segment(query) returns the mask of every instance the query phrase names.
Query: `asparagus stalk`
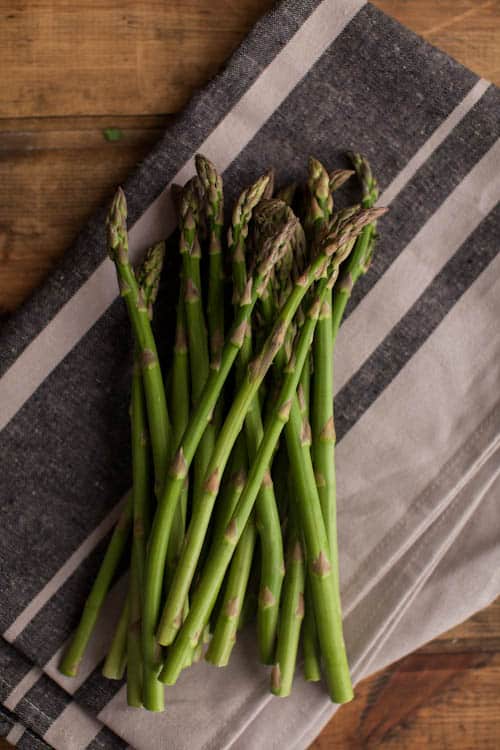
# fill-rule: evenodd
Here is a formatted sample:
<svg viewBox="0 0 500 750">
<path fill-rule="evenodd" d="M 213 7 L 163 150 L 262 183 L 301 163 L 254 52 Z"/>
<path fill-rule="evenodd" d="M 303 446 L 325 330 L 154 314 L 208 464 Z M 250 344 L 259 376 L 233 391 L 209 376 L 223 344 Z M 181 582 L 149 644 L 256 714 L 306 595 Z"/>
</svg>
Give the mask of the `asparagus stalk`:
<svg viewBox="0 0 500 750">
<path fill-rule="evenodd" d="M 243 432 L 237 440 L 232 452 L 227 472 L 228 479 L 225 481 L 218 499 L 215 513 L 214 526 L 214 539 L 225 529 L 245 485 L 247 477 L 247 456 L 245 436 Z"/>
<path fill-rule="evenodd" d="M 127 662 L 127 694 L 130 705 L 140 705 L 135 696 L 140 695 L 140 674 L 141 664 L 137 660 L 137 644 L 140 640 L 140 589 L 145 552 L 145 538 L 149 524 L 150 513 L 149 502 L 149 475 L 148 438 L 141 372 L 140 357 L 136 347 L 134 355 L 134 362 L 130 411 L 132 441 L 132 463 L 133 485 L 132 491 L 133 519 L 133 539 L 131 560 L 130 587 L 116 630 L 111 647 L 103 667 L 103 675 L 111 679 L 121 679 Z M 165 248 L 164 243 L 159 243 L 148 250 L 143 262 L 137 271 L 137 280 L 150 320 L 153 313 L 153 305 L 157 295 Z"/>
<path fill-rule="evenodd" d="M 197 402 L 208 377 L 210 364 L 205 320 L 203 310 L 200 263 L 201 254 L 198 233 L 200 218 L 200 204 L 201 182 L 196 176 L 187 183 L 182 193 L 179 222 L 180 232 L 180 251 L 182 260 L 185 309 L 193 404 Z M 215 432 L 213 423 L 209 422 L 198 447 L 194 471 L 193 504 L 197 504 L 202 493 L 202 482 L 215 441 Z"/>
<path fill-rule="evenodd" d="M 236 640 L 236 635 L 245 595 L 250 574 L 256 539 L 256 530 L 254 518 L 252 516 L 247 523 L 231 563 L 230 571 L 222 605 L 214 633 L 205 657 L 208 661 L 217 666 L 224 666 L 228 664 L 231 652 Z"/>
<path fill-rule="evenodd" d="M 320 317 L 315 344 L 315 397 L 313 411 L 313 435 L 316 448 L 314 455 L 316 478 L 319 495 L 323 496 L 322 507 L 331 549 L 331 562 L 334 569 L 338 567 L 336 516 L 335 445 L 335 433 L 333 407 L 333 349 L 341 321 L 354 284 L 362 274 L 367 271 L 373 251 L 376 221 L 364 227 L 355 244 L 354 249 L 343 268 L 338 282 L 335 286 L 335 295 L 333 300 L 326 298 Z M 321 678 L 317 650 L 317 635 L 309 583 L 306 587 L 306 607 L 303 642 L 305 678 L 315 682 Z M 363 207 L 370 209 L 378 200 L 378 187 L 367 160 L 359 154 L 350 154 L 363 188 Z M 330 174 L 330 192 L 336 190 L 353 173 L 346 170 L 339 170 Z M 335 580 L 335 596 L 340 606 L 340 593 L 338 575 Z M 332 404 L 331 414 L 326 414 L 323 408 Z M 330 443 L 331 459 L 327 456 Z M 332 326 L 331 336 L 328 330 Z"/>
<path fill-rule="evenodd" d="M 352 700 L 352 689 L 342 630 L 340 603 L 335 595 L 334 580 L 336 573 L 330 562 L 330 549 L 314 477 L 314 471 L 309 451 L 305 442 L 298 439 L 302 426 L 302 421 L 298 404 L 295 398 L 292 402 L 289 422 L 286 429 L 287 447 L 296 490 L 297 513 L 303 530 L 306 544 L 307 564 L 319 641 L 323 658 L 330 696 L 334 702 L 341 703 Z"/>
<path fill-rule="evenodd" d="M 160 606 L 165 558 L 174 514 L 179 496 L 197 447 L 243 341 L 246 324 L 258 299 L 265 290 L 274 263 L 278 260 L 283 249 L 286 232 L 281 238 L 263 248 L 252 279 L 247 286 L 246 292 L 241 298 L 233 324 L 222 352 L 220 366 L 217 370 L 212 369 L 196 407 L 192 413 L 171 465 L 162 497 L 156 512 L 150 537 L 145 576 L 143 623 L 142 631 L 144 680 L 143 701 L 146 708 L 157 711 L 163 709 L 163 700 L 159 693 L 157 675 L 160 668 L 160 652 L 155 635 Z"/>
<path fill-rule="evenodd" d="M 188 423 L 190 407 L 188 349 L 185 322 L 185 313 L 181 290 L 177 311 L 176 330 L 169 399 L 170 403 L 170 412 L 172 416 L 172 431 L 174 444 L 178 444 Z M 172 577 L 184 539 L 186 520 L 189 484 L 188 477 L 186 477 L 173 519 L 171 542 L 167 548 L 167 566 L 169 573 L 169 580 Z"/>
<path fill-rule="evenodd" d="M 129 617 L 127 639 L 127 704 L 139 708 L 142 704 L 141 696 L 142 688 L 142 663 L 140 649 L 141 611 L 141 598 L 146 550 L 146 542 L 151 521 L 149 463 L 148 447 L 149 439 L 139 354 L 136 349 L 132 381 L 131 404 L 130 410 L 131 422 L 132 469 L 133 485 L 133 529 L 129 597 Z M 137 281 L 146 301 L 149 318 L 153 318 L 153 306 L 157 296 L 165 251 L 165 243 L 158 243 L 149 250 L 137 273 Z"/>
<path fill-rule="evenodd" d="M 244 292 L 246 281 L 245 243 L 248 236 L 250 222 L 254 210 L 262 198 L 270 179 L 270 175 L 263 175 L 240 195 L 234 207 L 231 226 L 228 235 L 228 242 L 232 266 L 234 293 L 233 303 L 237 304 Z"/>
<path fill-rule="evenodd" d="M 132 496 L 129 494 L 122 512 L 113 532 L 102 563 L 84 607 L 79 623 L 75 632 L 59 666 L 59 671 L 66 676 L 76 676 L 80 663 L 93 630 L 103 603 L 106 596 L 127 542 L 132 524 Z"/>
<path fill-rule="evenodd" d="M 197 643 L 204 624 L 209 616 L 235 549 L 252 511 L 261 484 L 271 460 L 282 430 L 288 419 L 292 397 L 296 390 L 304 362 L 313 337 L 315 324 L 319 310 L 318 298 L 309 312 L 300 334 L 295 351 L 274 407 L 272 417 L 268 422 L 256 458 L 251 467 L 247 483 L 223 535 L 215 539 L 205 565 L 204 570 L 193 599 L 189 614 L 168 653 L 160 678 L 165 683 L 174 685 L 181 670 L 185 656 L 193 644 Z M 321 298 L 326 284 L 320 283 L 317 295 Z M 318 269 L 314 268 L 313 278 Z"/>
<path fill-rule="evenodd" d="M 142 681 L 140 651 L 138 655 L 137 645 L 140 640 L 141 606 L 141 594 L 148 528 L 150 520 L 150 512 L 148 507 L 149 495 L 149 471 L 148 438 L 140 364 L 136 356 L 132 381 L 131 412 L 133 499 L 133 528 L 129 598 L 128 596 L 130 614 L 128 626 L 127 649 L 127 701 L 129 705 L 141 707 L 142 703 L 140 698 Z"/>
<path fill-rule="evenodd" d="M 335 288 L 334 301 L 332 312 L 332 321 L 333 339 L 335 340 L 349 299 L 354 285 L 358 280 L 368 269 L 373 251 L 375 238 L 376 220 L 365 227 L 356 242 L 354 250 L 342 271 L 338 282 Z M 362 186 L 363 195 L 362 206 L 369 209 L 376 204 L 379 194 L 378 185 L 367 159 L 358 153 L 351 153 L 350 157 Z"/>
<path fill-rule="evenodd" d="M 197 172 L 205 193 L 205 207 L 207 216 L 209 233 L 209 267 L 207 313 L 210 343 L 210 353 L 212 366 L 217 367 L 220 360 L 224 339 L 224 274 L 222 252 L 222 236 L 224 216 L 223 182 L 214 165 L 199 153 L 195 159 Z"/>
<path fill-rule="evenodd" d="M 140 354 L 150 433 L 155 474 L 155 490 L 158 498 L 161 494 L 169 450 L 170 426 L 162 375 L 155 342 L 148 313 L 148 304 L 140 287 L 129 261 L 128 250 L 128 239 L 126 223 L 127 213 L 125 194 L 119 187 L 108 215 L 107 226 L 108 240 L 108 252 L 116 267 L 120 292 L 126 303 L 137 347 Z"/>
<path fill-rule="evenodd" d="M 305 587 L 305 611 L 302 636 L 302 642 L 304 661 L 304 676 L 307 681 L 320 681 L 321 675 L 319 649 L 315 619 L 309 581 L 306 578 Z"/>
<path fill-rule="evenodd" d="M 275 661 L 271 674 L 271 692 L 278 696 L 283 697 L 290 695 L 294 675 L 301 627 L 304 614 L 304 587 L 305 577 L 303 553 L 296 522 L 292 514 L 288 528 L 287 562 L 284 582 L 282 603 Z"/>
<path fill-rule="evenodd" d="M 333 300 L 330 286 L 325 296 L 316 331 L 313 353 L 314 363 L 314 373 L 311 426 L 313 439 L 312 446 L 312 454 L 320 502 L 327 534 L 330 544 L 331 563 L 336 568 L 338 562 L 336 558 L 336 507 L 335 464 L 334 446 L 335 440 L 333 406 L 333 343 L 331 313 Z M 311 198 L 311 213 L 315 213 L 314 227 L 317 233 L 330 221 L 333 209 L 333 198 L 332 191 L 345 182 L 352 175 L 351 171 L 338 170 L 329 176 L 325 168 L 317 161 L 311 164 L 308 184 L 309 191 Z"/>
<path fill-rule="evenodd" d="M 127 662 L 127 635 L 130 618 L 130 597 L 127 595 L 124 602 L 121 613 L 111 646 L 103 666 L 102 671 L 103 676 L 109 679 L 117 680 L 121 680 L 124 675 Z"/>
<path fill-rule="evenodd" d="M 321 679 L 319 646 L 309 582 L 306 574 L 304 584 L 304 597 L 305 611 L 301 629 L 304 663 L 304 676 L 307 681 L 317 681 Z M 302 418 L 304 422 L 309 419 L 310 411 L 310 401 L 311 357 L 309 356 L 306 361 L 302 373 L 297 393 Z M 321 316 L 321 311 L 316 328 L 313 348 L 317 339 Z M 295 666 L 294 662 L 288 664 L 288 670 Z M 287 616 L 293 618 L 293 613 Z M 326 302 L 323 301 L 321 310 Z M 302 540 L 301 552 L 304 545 Z M 325 296 L 329 293 L 327 288 Z"/>
</svg>

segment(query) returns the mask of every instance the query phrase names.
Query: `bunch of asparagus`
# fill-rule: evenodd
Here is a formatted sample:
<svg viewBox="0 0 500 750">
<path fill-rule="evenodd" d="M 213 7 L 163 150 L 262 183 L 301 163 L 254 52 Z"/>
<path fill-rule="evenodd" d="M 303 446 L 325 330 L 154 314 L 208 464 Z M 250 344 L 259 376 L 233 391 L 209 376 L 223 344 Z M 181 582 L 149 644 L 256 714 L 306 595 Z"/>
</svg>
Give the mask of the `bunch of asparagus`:
<svg viewBox="0 0 500 750">
<path fill-rule="evenodd" d="M 234 207 L 225 241 L 223 183 L 213 164 L 199 154 L 196 159 L 196 175 L 182 188 L 173 189 L 179 223 L 180 277 L 175 343 L 167 378 L 163 376 L 151 323 L 166 244 L 151 247 L 139 269 L 129 264 L 126 199 L 119 188 L 107 219 L 108 248 L 128 312 L 135 346 L 130 406 L 133 484 L 74 635 L 59 667 L 65 675 L 76 675 L 96 620 L 122 557 L 129 557 L 128 591 L 103 671 L 110 679 L 122 679 L 126 669 L 128 704 L 154 711 L 164 710 L 164 684 L 174 685 L 181 671 L 203 656 L 217 667 L 228 664 L 239 629 L 256 615 L 260 661 L 271 666 L 270 683 L 273 694 L 286 697 L 291 690 L 301 638 L 306 680 L 319 680 L 323 672 L 332 701 L 348 702 L 353 696 L 342 630 L 336 525 L 335 438 L 333 403 L 333 351 L 340 323 L 354 283 L 367 270 L 374 249 L 376 220 L 384 211 L 374 207 L 379 192 L 367 160 L 357 153 L 350 155 L 354 169 L 329 172 L 316 159 L 310 159 L 307 183 L 275 190 L 272 170 L 242 192 Z M 335 210 L 335 192 L 356 172 L 362 188 L 362 204 Z"/>
</svg>

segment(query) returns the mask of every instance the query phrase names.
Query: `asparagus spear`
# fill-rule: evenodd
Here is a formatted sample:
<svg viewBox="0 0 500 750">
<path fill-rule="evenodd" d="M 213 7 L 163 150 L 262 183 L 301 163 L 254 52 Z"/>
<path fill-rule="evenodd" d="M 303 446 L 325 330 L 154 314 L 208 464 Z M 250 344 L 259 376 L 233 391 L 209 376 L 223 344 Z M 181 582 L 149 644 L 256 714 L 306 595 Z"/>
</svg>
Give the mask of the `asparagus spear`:
<svg viewBox="0 0 500 750">
<path fill-rule="evenodd" d="M 224 609 L 228 607 L 232 594 L 238 593 L 240 610 L 244 596 L 243 583 L 246 587 L 248 579 L 247 563 L 251 563 L 256 539 L 255 530 L 255 521 L 252 517 L 249 529 L 244 532 L 232 564 L 222 609 L 207 657 L 213 663 L 220 664 L 227 663 L 236 638 L 237 618 L 231 619 L 226 617 Z M 249 222 L 262 201 L 271 196 L 274 189 L 274 172 L 270 171 L 251 187 L 243 192 L 236 204 L 230 237 L 240 239 L 237 243 L 231 242 L 234 295 L 239 296 L 242 292 L 246 278 L 246 244 Z M 250 404 L 245 421 L 244 438 L 249 461 L 253 461 L 262 433 L 262 423 L 258 393 Z M 236 364 L 236 382 L 238 387 L 244 380 L 252 354 L 252 331 L 248 325 L 244 342 Z M 272 484 L 267 483 L 260 491 L 261 503 L 274 503 Z M 259 631 L 259 643 L 262 661 L 267 661 L 275 634 L 271 634 L 271 646 L 264 642 Z M 238 225 L 244 224 L 243 233 Z M 270 592 L 271 599 L 275 596 Z"/>
<path fill-rule="evenodd" d="M 160 666 L 161 652 L 157 644 L 155 634 L 159 612 L 166 552 L 170 535 L 172 521 L 179 495 L 195 452 L 205 428 L 243 341 L 246 325 L 257 300 L 265 290 L 273 264 L 279 259 L 283 244 L 281 237 L 277 242 L 264 247 L 246 290 L 240 300 L 235 319 L 222 352 L 219 369 L 211 371 L 197 405 L 192 413 L 171 465 L 162 497 L 156 512 L 150 537 L 145 576 L 143 623 L 142 631 L 144 680 L 143 701 L 146 708 L 157 711 L 163 709 L 163 697 L 159 692 L 157 676 Z"/>
<path fill-rule="evenodd" d="M 190 392 L 188 340 L 186 326 L 185 293 L 184 284 L 181 283 L 176 311 L 176 325 L 174 349 L 168 398 L 172 422 L 172 442 L 174 446 L 178 444 L 186 427 L 189 418 L 190 406 Z M 168 574 L 168 580 L 172 576 L 184 538 L 186 521 L 189 485 L 189 480 L 186 476 L 175 512 L 172 524 L 171 544 L 168 545 L 166 562 Z M 180 222 L 183 205 L 186 212 L 183 187 L 171 185 L 173 191 L 175 187 L 175 202 Z"/>
<path fill-rule="evenodd" d="M 302 644 L 304 660 L 304 676 L 307 681 L 312 681 L 316 682 L 321 679 L 321 675 L 319 651 L 319 645 L 314 614 L 313 603 L 310 588 L 310 584 L 306 577 L 305 588 L 305 610 L 302 634 Z"/>
<path fill-rule="evenodd" d="M 132 383 L 131 406 L 131 426 L 133 494 L 133 529 L 129 594 L 128 599 L 130 612 L 127 637 L 127 705 L 138 707 L 142 706 L 142 663 L 140 649 L 141 611 L 141 598 L 146 550 L 146 543 L 151 520 L 150 495 L 149 460 L 148 450 L 149 436 L 147 426 L 143 387 L 139 355 L 136 350 Z M 153 318 L 153 306 L 157 296 L 165 251 L 165 243 L 158 243 L 149 250 L 137 273 L 137 281 L 146 301 L 149 318 Z"/>
<path fill-rule="evenodd" d="M 133 499 L 133 529 L 129 594 L 128 598 L 130 615 L 128 626 L 127 649 L 127 703 L 132 706 L 141 706 L 141 662 L 137 647 L 140 642 L 141 595 L 146 546 L 147 530 L 150 515 L 149 502 L 149 470 L 148 439 L 141 372 L 138 357 L 136 357 L 132 381 L 131 412 Z"/>
<path fill-rule="evenodd" d="M 349 299 L 354 285 L 357 281 L 368 269 L 373 251 L 375 239 L 376 220 L 365 227 L 356 242 L 354 250 L 341 274 L 335 289 L 334 302 L 332 313 L 332 319 L 333 339 L 335 340 Z M 363 194 L 362 206 L 369 209 L 377 203 L 379 193 L 378 185 L 367 159 L 358 153 L 351 153 L 350 157 L 362 186 Z"/>
<path fill-rule="evenodd" d="M 258 637 L 261 660 L 265 663 L 271 663 L 273 652 L 277 625 L 279 601 L 283 575 L 283 551 L 280 524 L 271 476 L 269 471 L 260 489 L 257 501 L 257 526 L 261 542 L 261 555 L 262 563 L 258 613 Z M 241 607 L 243 596 L 243 581 L 247 580 L 255 542 L 254 520 L 252 518 L 240 541 L 231 565 L 228 585 L 225 594 L 224 603 L 214 637 L 207 654 L 208 660 L 217 665 L 227 664 L 234 643 L 237 621 L 236 617 L 227 618 L 226 611 L 228 607 L 234 610 L 233 600 L 237 600 Z M 258 394 L 252 401 L 245 418 L 245 432 L 249 461 L 254 461 L 263 433 L 263 427 Z M 251 355 L 251 338 L 247 336 L 238 360 L 238 373 L 237 382 L 242 383 Z M 245 271 L 244 261 L 238 260 L 234 274 L 235 286 L 244 281 Z M 293 212 L 288 212 L 286 217 L 288 221 L 293 220 Z M 276 232 L 277 222 L 273 222 L 273 227 Z M 266 191 L 274 180 L 270 179 Z M 257 212 L 265 203 L 256 207 Z M 272 202 L 273 207 L 278 202 Z"/>
<path fill-rule="evenodd" d="M 121 680 L 124 675 L 127 662 L 127 635 L 130 618 L 130 597 L 128 594 L 125 599 L 119 620 L 115 632 L 110 649 L 105 660 L 102 670 L 103 676 L 109 679 L 117 680 Z"/>
<path fill-rule="evenodd" d="M 304 662 L 304 676 L 307 681 L 317 681 L 321 680 L 319 644 L 316 629 L 313 606 L 310 589 L 310 585 L 305 574 L 304 589 L 304 614 L 301 631 Z M 310 401 L 311 357 L 309 356 L 304 366 L 297 393 L 302 418 L 305 422 L 309 420 L 310 412 Z M 292 628 L 295 616 L 293 612 L 289 614 L 283 612 L 282 619 L 286 621 L 288 617 L 292 619 Z M 320 311 L 313 344 L 313 349 L 317 338 L 321 315 Z M 293 673 L 295 662 L 290 659 L 287 665 L 288 671 Z M 301 554 L 303 554 L 304 543 L 302 538 Z M 322 310 L 325 304 L 323 300 Z M 294 483 L 289 481 L 290 486 Z"/>
<path fill-rule="evenodd" d="M 121 295 L 126 303 L 137 347 L 140 354 L 150 433 L 155 474 L 155 490 L 158 498 L 161 494 L 169 451 L 170 425 L 163 382 L 157 350 L 148 315 L 148 306 L 129 261 L 128 252 L 128 239 L 126 223 L 127 211 L 125 195 L 120 187 L 116 194 L 109 213 L 107 222 L 108 242 L 108 252 L 116 267 Z"/>
<path fill-rule="evenodd" d="M 333 343 L 331 313 L 333 301 L 331 287 L 325 296 L 316 331 L 313 353 L 314 361 L 314 373 L 311 426 L 313 439 L 312 446 L 312 455 L 317 485 L 327 536 L 330 541 L 330 550 L 332 566 L 337 567 L 336 550 L 336 497 L 334 444 L 335 440 L 333 405 Z M 330 220 L 333 209 L 333 191 L 351 176 L 352 171 L 337 170 L 329 176 L 325 168 L 317 161 L 311 164 L 308 186 L 311 199 L 311 214 L 315 212 L 314 229 L 320 233 Z"/>
<path fill-rule="evenodd" d="M 147 449 L 148 440 L 140 360 L 140 355 L 135 349 L 131 402 L 132 462 L 133 484 L 131 500 L 132 506 L 133 530 L 132 561 L 130 579 L 130 590 L 125 601 L 110 650 L 103 666 L 103 675 L 111 679 L 121 679 L 127 661 L 127 691 L 129 695 L 136 695 L 141 686 L 136 684 L 140 677 L 140 664 L 136 660 L 140 611 L 139 589 L 141 580 L 145 548 L 144 538 L 147 533 L 150 515 L 149 500 L 149 461 Z M 150 319 L 157 294 L 165 249 L 164 243 L 159 243 L 148 250 L 143 262 L 137 272 L 137 281 Z M 107 573 L 108 584 L 100 590 L 100 608 L 119 560 L 116 555 L 113 560 L 114 568 Z M 131 639 L 135 639 L 136 646 L 130 654 L 129 647 Z M 81 642 L 83 649 L 85 644 Z"/>
<path fill-rule="evenodd" d="M 169 396 L 172 419 L 172 431 L 174 444 L 178 444 L 188 423 L 190 410 L 188 349 L 185 322 L 185 313 L 181 289 L 177 309 L 176 332 L 172 369 L 171 387 Z M 185 531 L 189 483 L 188 477 L 186 477 L 175 513 L 172 526 L 172 538 L 167 550 L 167 567 L 169 571 L 169 579 L 171 579 L 183 544 Z"/>
<path fill-rule="evenodd" d="M 287 562 L 283 590 L 283 597 L 280 618 L 280 622 L 275 661 L 271 674 L 271 692 L 280 697 L 288 696 L 291 691 L 295 668 L 301 626 L 304 615 L 304 584 L 305 580 L 304 559 L 296 521 L 292 513 L 287 532 L 288 539 Z"/>
<path fill-rule="evenodd" d="M 195 158 L 197 172 L 205 193 L 205 208 L 208 220 L 209 238 L 209 268 L 207 314 L 210 342 L 210 351 L 212 367 L 217 367 L 220 360 L 224 339 L 224 274 L 222 252 L 222 236 L 224 216 L 223 182 L 214 165 L 204 156 L 198 154 Z"/>
<path fill-rule="evenodd" d="M 213 636 L 205 657 L 211 663 L 218 666 L 224 666 L 228 664 L 231 652 L 236 639 L 236 634 L 249 578 L 254 551 L 256 536 L 255 519 L 250 516 L 238 545 L 232 561 L 227 584 L 222 605 Z"/>
<path fill-rule="evenodd" d="M 182 192 L 179 222 L 180 232 L 180 251 L 182 260 L 185 309 L 193 404 L 197 402 L 208 377 L 210 363 L 202 299 L 200 260 L 201 254 L 198 234 L 200 218 L 200 202 L 201 184 L 199 178 L 195 177 L 188 182 Z M 202 483 L 205 472 L 215 442 L 215 432 L 213 423 L 209 422 L 198 447 L 194 470 L 193 505 L 197 504 L 202 493 Z"/>
<path fill-rule="evenodd" d="M 346 702 L 352 698 L 352 688 L 342 632 L 340 601 L 336 596 L 337 569 L 331 565 L 330 546 L 317 487 L 309 448 L 311 432 L 308 421 L 301 412 L 298 400 L 295 396 L 292 401 L 290 418 L 286 426 L 286 439 L 295 490 L 296 509 L 304 534 L 308 565 L 308 575 L 319 642 L 322 650 L 330 696 L 336 702 Z M 318 163 L 312 163 L 309 184 L 312 199 L 309 217 L 309 232 L 321 234 L 321 225 L 326 225 L 332 209 L 331 196 L 328 201 L 323 199 L 323 195 L 328 189 L 328 176 Z M 330 279 L 322 301 L 322 309 L 334 282 L 340 265 L 351 250 L 353 242 L 351 237 L 345 244 L 342 252 L 338 254 L 336 268 Z M 313 645 L 313 634 L 308 632 L 308 647 Z M 338 223 L 331 226 L 329 231 L 342 224 L 341 218 Z M 309 620 L 308 628 L 312 628 L 312 620 Z M 323 184 L 318 192 L 318 182 Z"/>
</svg>

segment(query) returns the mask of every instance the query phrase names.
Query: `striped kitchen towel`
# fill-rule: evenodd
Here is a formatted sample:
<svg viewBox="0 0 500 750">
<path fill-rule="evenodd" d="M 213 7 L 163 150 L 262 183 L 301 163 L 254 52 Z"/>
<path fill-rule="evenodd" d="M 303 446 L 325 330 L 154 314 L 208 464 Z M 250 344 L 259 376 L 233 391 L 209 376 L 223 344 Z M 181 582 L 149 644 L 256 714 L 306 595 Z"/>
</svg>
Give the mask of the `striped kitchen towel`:
<svg viewBox="0 0 500 750">
<path fill-rule="evenodd" d="M 198 94 L 125 186 L 130 209 L 131 249 L 137 260 L 146 247 L 175 228 L 168 184 L 192 175 L 194 152 L 202 151 L 220 167 L 229 186 L 243 186 L 277 160 L 280 183 L 301 176 L 309 153 L 331 166 L 341 164 L 341 152 L 353 148 L 368 155 L 382 188 L 381 204 L 392 208 L 380 223 L 381 239 L 370 271 L 356 287 L 337 345 L 336 360 L 340 540 L 342 591 L 350 662 L 356 679 L 398 658 L 490 602 L 500 591 L 500 253 L 500 92 L 361 0 L 285 0 L 256 25 L 223 72 Z M 292 697 L 284 702 L 268 695 L 268 672 L 257 663 L 253 631 L 244 632 L 227 671 L 201 663 L 167 691 L 168 710 L 161 716 L 126 708 L 122 684 L 103 680 L 99 672 L 126 578 L 116 581 L 77 680 L 57 673 L 58 657 L 74 626 L 130 481 L 127 406 L 129 351 L 124 310 L 104 247 L 103 209 L 88 224 L 55 273 L 3 328 L 0 351 L 1 507 L 0 700 L 11 713 L 2 732 L 27 747 L 45 743 L 59 749 L 133 747 L 140 749 L 305 748 L 334 711 L 320 686 L 297 679 Z M 157 320 L 169 314 L 168 294 Z"/>
</svg>

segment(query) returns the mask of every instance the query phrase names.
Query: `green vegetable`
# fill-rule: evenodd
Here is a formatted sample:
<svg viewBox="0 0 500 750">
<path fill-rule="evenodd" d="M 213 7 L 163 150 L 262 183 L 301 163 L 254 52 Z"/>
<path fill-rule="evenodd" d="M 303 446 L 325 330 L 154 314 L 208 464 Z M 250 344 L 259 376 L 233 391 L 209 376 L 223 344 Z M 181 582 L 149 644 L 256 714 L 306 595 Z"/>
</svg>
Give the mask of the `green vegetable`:
<svg viewBox="0 0 500 750">
<path fill-rule="evenodd" d="M 224 231 L 224 186 L 214 164 L 199 154 L 195 160 L 197 174 L 183 187 L 172 187 L 179 218 L 180 273 L 175 321 L 160 321 L 165 342 L 175 330 L 175 342 L 165 380 L 151 323 L 165 251 L 164 242 L 151 248 L 136 271 L 129 264 L 126 195 L 118 189 L 107 219 L 107 240 L 133 335 L 133 367 L 130 398 L 132 487 L 60 668 L 65 675 L 75 675 L 120 562 L 125 556 L 129 566 L 129 586 L 103 669 L 104 676 L 119 680 L 127 670 L 127 704 L 157 712 L 164 709 L 164 684 L 174 684 L 182 671 L 200 659 L 207 644 L 206 660 L 221 667 L 228 664 L 239 630 L 256 617 L 260 661 L 272 666 L 270 691 L 281 697 L 291 694 L 301 636 L 305 678 L 317 682 L 323 670 L 330 698 L 339 704 L 353 698 L 343 635 L 337 548 L 333 356 L 337 333 L 355 281 L 368 270 L 375 243 L 375 224 L 385 210 L 374 208 L 379 191 L 367 160 L 359 154 L 350 154 L 354 169 L 328 172 L 319 161 L 310 158 L 307 184 L 292 183 L 276 191 L 272 168 L 241 193 L 232 210 L 229 232 Z M 336 210 L 335 192 L 355 173 L 362 186 L 362 204 Z M 107 140 L 120 139 L 120 130 L 104 130 Z"/>
</svg>

